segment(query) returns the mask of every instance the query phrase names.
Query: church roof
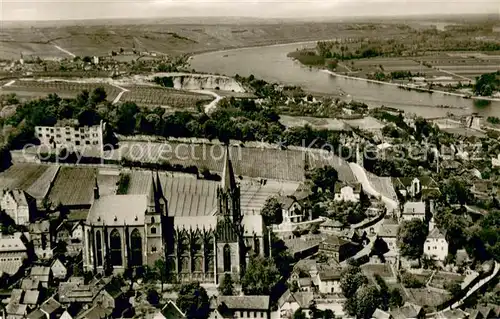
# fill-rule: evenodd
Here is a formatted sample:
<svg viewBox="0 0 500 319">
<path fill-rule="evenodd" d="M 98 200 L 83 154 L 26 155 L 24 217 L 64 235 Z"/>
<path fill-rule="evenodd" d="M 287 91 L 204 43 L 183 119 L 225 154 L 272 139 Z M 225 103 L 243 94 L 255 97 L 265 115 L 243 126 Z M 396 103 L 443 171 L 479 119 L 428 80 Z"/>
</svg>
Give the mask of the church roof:
<svg viewBox="0 0 500 319">
<path fill-rule="evenodd" d="M 144 195 L 113 195 L 101 197 L 93 202 L 87 219 L 87 223 L 97 225 L 102 224 L 110 226 L 137 225 L 144 225 L 144 217 L 148 204 L 148 196 Z"/>
<path fill-rule="evenodd" d="M 225 190 L 234 189 L 236 188 L 236 184 L 233 167 L 231 162 L 230 157 L 229 147 L 226 147 L 225 154 L 224 164 L 222 176 L 222 188 Z"/>
</svg>

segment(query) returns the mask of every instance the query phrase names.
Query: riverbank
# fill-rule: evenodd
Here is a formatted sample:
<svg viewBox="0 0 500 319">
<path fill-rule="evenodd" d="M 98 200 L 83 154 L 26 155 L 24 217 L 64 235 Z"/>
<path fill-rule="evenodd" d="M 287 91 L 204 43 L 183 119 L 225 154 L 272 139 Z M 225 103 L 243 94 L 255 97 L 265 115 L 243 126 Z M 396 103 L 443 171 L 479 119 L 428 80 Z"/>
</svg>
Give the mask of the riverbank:
<svg viewBox="0 0 500 319">
<path fill-rule="evenodd" d="M 487 97 L 477 96 L 472 96 L 464 94 L 457 93 L 444 91 L 440 90 L 428 89 L 420 88 L 405 84 L 401 84 L 382 81 L 363 78 L 361 77 L 357 77 L 340 74 L 326 69 L 322 69 L 320 71 L 331 75 L 348 79 L 364 81 L 370 83 L 374 83 L 378 84 L 394 86 L 399 88 L 403 88 L 421 93 L 439 93 L 441 94 L 477 100 L 494 101 L 499 102 L 500 98 Z"/>
</svg>

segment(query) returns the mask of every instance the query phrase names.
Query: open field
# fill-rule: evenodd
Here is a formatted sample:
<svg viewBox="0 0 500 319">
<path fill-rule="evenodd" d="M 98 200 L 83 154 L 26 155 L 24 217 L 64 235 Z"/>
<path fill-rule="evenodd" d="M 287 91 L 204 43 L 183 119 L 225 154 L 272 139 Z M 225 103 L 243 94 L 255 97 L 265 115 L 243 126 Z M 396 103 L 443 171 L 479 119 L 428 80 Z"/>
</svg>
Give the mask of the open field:
<svg viewBox="0 0 500 319">
<path fill-rule="evenodd" d="M 119 24 L 102 26 L 79 22 L 80 25 L 66 26 L 48 26 L 36 28 L 4 26 L 0 34 L 0 58 L 11 59 L 18 59 L 21 51 L 24 55 L 38 56 L 69 57 L 69 55 L 55 48 L 56 45 L 78 56 L 107 55 L 112 51 L 118 51 L 122 48 L 127 51 L 131 51 L 134 46 L 137 50 L 170 54 L 180 54 L 239 47 L 303 41 L 329 39 L 339 37 L 349 38 L 374 36 L 379 32 L 383 31 L 386 36 L 403 33 L 396 24 L 383 24 L 368 28 L 364 28 L 358 24 L 339 23 L 291 22 L 258 24 L 254 23 L 228 24 L 164 24 L 166 22 L 142 21 L 128 24 Z"/>
<path fill-rule="evenodd" d="M 107 94 L 107 98 L 109 101 L 113 101 L 121 90 L 108 84 L 88 83 L 77 83 L 57 81 L 32 81 L 18 80 L 9 86 L 5 86 L 0 89 L 0 94 L 9 94 L 14 93 L 22 98 L 35 98 L 44 97 L 51 93 L 55 93 L 64 98 L 74 98 L 78 94 L 84 90 L 91 91 L 98 87 L 103 87 Z"/>
<path fill-rule="evenodd" d="M 140 106 L 160 106 L 170 108 L 189 109 L 196 110 L 196 105 L 205 104 L 214 99 L 211 96 L 192 92 L 175 90 L 166 88 L 147 86 L 131 86 L 125 88 L 130 91 L 124 93 L 121 99 L 123 101 L 129 101 L 134 102 Z"/>
<path fill-rule="evenodd" d="M 316 129 L 325 129 L 339 131 L 349 131 L 351 130 L 343 121 L 335 119 L 329 118 L 307 117 L 296 116 L 280 115 L 280 123 L 288 128 L 298 127 L 302 127 L 308 125 Z"/>
</svg>

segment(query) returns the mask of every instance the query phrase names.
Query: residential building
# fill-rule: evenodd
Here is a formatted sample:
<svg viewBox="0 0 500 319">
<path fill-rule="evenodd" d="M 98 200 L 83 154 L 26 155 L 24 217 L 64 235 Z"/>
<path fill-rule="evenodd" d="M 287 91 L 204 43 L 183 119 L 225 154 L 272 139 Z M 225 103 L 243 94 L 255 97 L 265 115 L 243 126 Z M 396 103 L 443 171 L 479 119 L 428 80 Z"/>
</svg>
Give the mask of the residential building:
<svg viewBox="0 0 500 319">
<path fill-rule="evenodd" d="M 423 176 L 419 177 L 401 177 L 393 178 L 393 183 L 394 187 L 402 196 L 407 197 L 414 198 L 420 196 L 426 198 L 432 198 L 440 194 L 439 186 L 435 180 L 431 177 L 427 176 Z"/>
<path fill-rule="evenodd" d="M 326 219 L 326 221 L 321 224 L 320 224 L 319 228 L 321 232 L 328 233 L 339 233 L 344 229 L 344 225 L 340 222 L 336 220 L 330 219 Z"/>
<path fill-rule="evenodd" d="M 62 263 L 60 259 L 55 259 L 52 264 L 50 268 L 54 277 L 55 278 L 62 280 L 60 279 L 65 279 L 67 275 L 67 270 L 66 266 Z"/>
<path fill-rule="evenodd" d="M 406 220 L 408 221 L 414 219 L 419 219 L 423 221 L 425 221 L 426 217 L 426 206 L 425 202 L 421 201 L 417 201 L 419 202 L 407 202 L 404 204 L 401 216 L 402 220 Z"/>
<path fill-rule="evenodd" d="M 218 296 L 212 298 L 210 302 L 210 310 L 209 319 L 232 318 L 259 318 L 270 319 L 270 300 L 269 296 Z"/>
<path fill-rule="evenodd" d="M 92 147 L 93 149 L 102 150 L 104 146 L 104 137 L 106 128 L 106 124 L 102 120 L 99 125 L 91 126 L 80 126 L 76 125 L 70 126 L 57 126 L 53 127 L 41 126 L 35 126 L 35 136 L 39 139 L 40 144 L 52 148 L 65 148 L 69 150 L 81 150 Z"/>
<path fill-rule="evenodd" d="M 343 239 L 335 235 L 329 235 L 319 244 L 319 252 L 332 259 L 338 263 L 351 257 L 355 255 L 362 247 L 359 245 Z"/>
<path fill-rule="evenodd" d="M 351 202 L 359 202 L 360 198 L 361 190 L 361 184 L 357 183 L 345 184 L 347 183 L 336 183 L 334 193 L 334 200 L 338 202 L 342 201 Z"/>
<path fill-rule="evenodd" d="M 49 285 L 52 281 L 52 272 L 50 267 L 40 266 L 34 266 L 33 268 L 32 266 L 30 273 L 30 277 L 34 280 L 38 280 L 42 286 L 43 287 L 48 288 Z"/>
<path fill-rule="evenodd" d="M 186 317 L 185 315 L 178 307 L 173 301 L 169 300 L 165 306 L 160 311 L 156 313 L 153 319 L 185 319 Z"/>
<path fill-rule="evenodd" d="M 469 319 L 469 314 L 466 312 L 460 309 L 447 309 L 443 311 L 438 313 L 435 318 L 438 319 Z"/>
<path fill-rule="evenodd" d="M 325 294 L 341 294 L 342 290 L 340 286 L 341 270 L 340 268 L 333 269 L 324 271 L 319 271 L 317 278 L 319 292 Z"/>
<path fill-rule="evenodd" d="M 397 235 L 399 226 L 395 220 L 389 219 L 385 219 L 380 227 L 377 235 L 379 239 L 386 243 L 388 251 L 384 255 L 385 259 L 391 263 L 395 263 L 398 255 L 399 250 L 397 246 Z"/>
<path fill-rule="evenodd" d="M 304 209 L 296 198 L 292 196 L 287 196 L 285 197 L 279 197 L 278 200 L 282 206 L 282 219 L 283 219 L 282 223 L 300 223 L 307 220 L 307 216 Z"/>
<path fill-rule="evenodd" d="M 434 228 L 430 230 L 430 231 L 426 239 L 424 246 L 424 254 L 432 258 L 440 261 L 444 261 L 448 254 L 448 243 L 445 236 L 443 232 L 441 232 L 438 228 Z"/>
<path fill-rule="evenodd" d="M 107 308 L 102 307 L 99 305 L 93 305 L 93 306 L 79 314 L 76 318 L 77 319 L 108 319 L 113 318 L 112 315 L 112 310 Z"/>
<path fill-rule="evenodd" d="M 279 299 L 277 303 L 279 318 L 292 318 L 294 312 L 298 309 L 303 309 L 306 313 L 314 299 L 314 292 L 296 292 L 294 293 L 289 290 L 287 290 Z"/>
<path fill-rule="evenodd" d="M 33 278 L 29 277 L 28 278 L 24 278 L 21 283 L 21 288 L 23 291 L 34 290 L 39 290 L 43 287 L 42 286 L 40 282 L 37 278 Z"/>
<path fill-rule="evenodd" d="M 166 254 L 174 279 L 183 282 L 196 280 L 202 282 L 217 282 L 227 273 L 239 279 L 240 271 L 252 251 L 262 255 L 266 252 L 264 248 L 265 229 L 261 214 L 242 214 L 240 202 L 240 188 L 236 181 L 227 147 L 221 183 L 216 188 L 214 183 L 187 178 L 170 179 L 169 187 L 179 187 L 170 191 L 172 196 L 168 202 L 163 191 L 165 183 L 162 183 L 158 174 L 152 176 L 148 194 L 100 196 L 97 182 L 94 188 L 94 199 L 84 227 L 83 269 L 100 272 L 104 270 L 105 258 L 109 258 L 115 272 L 123 272 L 126 268 L 152 264 Z M 210 192 L 217 197 L 209 197 Z M 195 242 L 196 246 L 188 244 Z"/>
<path fill-rule="evenodd" d="M 0 194 L 1 198 L 0 203 L 0 207 L 14 222 L 17 225 L 27 226 L 33 218 L 36 212 L 36 200 L 24 191 L 20 189 L 15 189 L 11 190 L 5 190 Z"/>
<path fill-rule="evenodd" d="M 298 278 L 297 281 L 299 291 L 312 292 L 314 288 L 314 285 L 312 281 L 311 277 L 304 277 L 302 278 Z"/>
<path fill-rule="evenodd" d="M 396 308 L 389 311 L 389 312 L 393 319 L 424 319 L 425 317 L 425 313 L 422 306 L 417 305 L 412 303 L 406 302 L 402 307 Z"/>
<path fill-rule="evenodd" d="M 28 257 L 27 249 L 23 240 L 24 234 L 18 232 L 11 235 L 0 234 L 0 276 L 3 276 L 5 274 L 9 276 L 13 276 L 18 273 L 22 266 L 24 262 Z"/>
<path fill-rule="evenodd" d="M 60 302 L 66 305 L 73 303 L 92 303 L 101 290 L 105 286 L 105 282 L 101 280 L 97 279 L 92 280 L 90 283 L 86 283 L 83 277 L 71 277 L 65 282 L 60 283 L 58 289 L 58 297 Z"/>
<path fill-rule="evenodd" d="M 41 220 L 30 224 L 29 229 L 30 238 L 36 255 L 39 259 L 51 259 L 53 256 L 53 243 L 51 234 L 50 229 L 51 229 L 51 225 L 49 220 Z"/>
<path fill-rule="evenodd" d="M 21 319 L 25 318 L 28 312 L 28 305 L 22 304 L 22 300 L 24 295 L 24 291 L 20 289 L 13 289 L 8 303 L 5 308 L 5 312 L 7 316 L 7 319 Z"/>
</svg>

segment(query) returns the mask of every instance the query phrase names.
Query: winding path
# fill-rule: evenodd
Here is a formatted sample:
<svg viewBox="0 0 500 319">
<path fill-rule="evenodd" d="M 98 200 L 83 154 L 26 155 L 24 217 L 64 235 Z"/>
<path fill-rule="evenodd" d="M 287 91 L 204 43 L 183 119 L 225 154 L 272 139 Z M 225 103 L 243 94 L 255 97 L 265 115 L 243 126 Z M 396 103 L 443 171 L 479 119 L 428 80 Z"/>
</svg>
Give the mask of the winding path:
<svg viewBox="0 0 500 319">
<path fill-rule="evenodd" d="M 189 91 L 201 94 L 210 95 L 214 97 L 215 97 L 215 99 L 206 105 L 205 104 L 204 110 L 206 114 L 209 114 L 213 112 L 216 108 L 218 103 L 222 98 L 222 96 L 221 96 L 216 93 L 212 91 L 206 90 L 191 90 Z"/>
<path fill-rule="evenodd" d="M 122 87 L 113 83 L 110 83 L 110 85 L 115 87 L 121 90 L 114 100 L 113 100 L 112 104 L 115 104 L 119 102 L 122 96 L 125 92 L 129 92 L 129 90 Z"/>
</svg>

